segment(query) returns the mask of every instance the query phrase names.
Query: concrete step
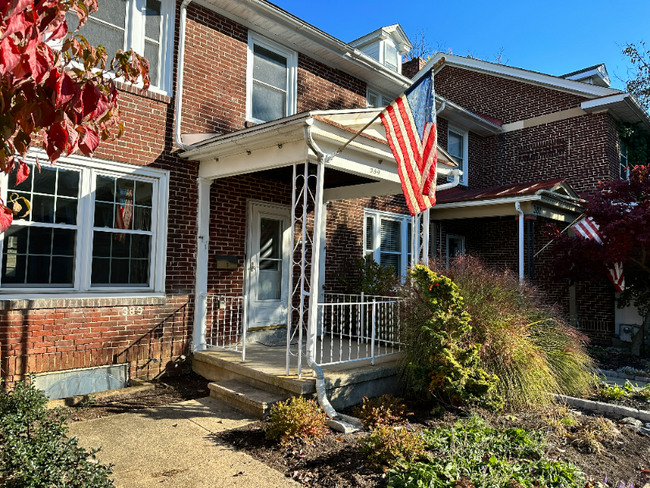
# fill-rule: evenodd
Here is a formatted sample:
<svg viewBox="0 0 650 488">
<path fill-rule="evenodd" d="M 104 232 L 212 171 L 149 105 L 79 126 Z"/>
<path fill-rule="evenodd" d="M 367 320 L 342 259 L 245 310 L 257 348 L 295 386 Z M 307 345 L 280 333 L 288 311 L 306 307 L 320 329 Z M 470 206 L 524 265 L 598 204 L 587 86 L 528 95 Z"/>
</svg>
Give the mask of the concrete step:
<svg viewBox="0 0 650 488">
<path fill-rule="evenodd" d="M 287 396 L 279 395 L 247 384 L 237 380 L 225 380 L 227 381 L 209 383 L 210 396 L 221 400 L 233 407 L 243 411 L 257 418 L 262 419 L 268 415 L 270 408 L 273 404 L 287 399 Z"/>
</svg>

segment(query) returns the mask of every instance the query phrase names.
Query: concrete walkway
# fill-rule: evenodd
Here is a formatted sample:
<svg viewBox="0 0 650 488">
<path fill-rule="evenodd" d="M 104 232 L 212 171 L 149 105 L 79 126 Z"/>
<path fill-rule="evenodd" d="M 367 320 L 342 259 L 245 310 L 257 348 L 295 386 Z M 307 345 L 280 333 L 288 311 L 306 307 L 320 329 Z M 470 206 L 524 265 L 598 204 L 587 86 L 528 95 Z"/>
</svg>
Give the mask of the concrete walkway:
<svg viewBox="0 0 650 488">
<path fill-rule="evenodd" d="M 242 426 L 255 420 L 217 400 L 209 397 L 140 411 L 115 415 L 93 420 L 70 423 L 70 434 L 79 438 L 80 444 L 85 448 L 103 446 L 97 456 L 101 463 L 114 463 L 113 474 L 116 487 L 134 488 L 157 487 L 249 487 L 253 488 L 296 487 L 300 485 L 242 452 L 237 451 L 216 437 L 216 433 Z"/>
</svg>

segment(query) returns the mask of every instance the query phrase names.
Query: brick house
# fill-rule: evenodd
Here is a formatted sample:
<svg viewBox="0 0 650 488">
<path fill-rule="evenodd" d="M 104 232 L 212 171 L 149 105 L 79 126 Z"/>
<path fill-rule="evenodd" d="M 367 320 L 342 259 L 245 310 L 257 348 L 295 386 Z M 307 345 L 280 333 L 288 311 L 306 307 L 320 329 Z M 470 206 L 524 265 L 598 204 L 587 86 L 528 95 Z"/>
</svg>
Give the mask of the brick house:
<svg viewBox="0 0 650 488">
<path fill-rule="evenodd" d="M 550 247 L 542 251 L 548 240 L 541 232 L 542 225 L 553 220 L 563 229 L 580 215 L 580 197 L 588 196 L 598 183 L 627 176 L 626 151 L 618 136 L 617 122 L 636 124 L 645 132 L 650 132 L 650 118 L 631 95 L 609 87 L 609 79 L 604 65 L 594 66 L 559 77 L 458 56 L 444 54 L 446 61 L 435 70 L 436 93 L 443 99 L 456 104 L 494 124 L 499 130 L 489 134 L 481 133 L 444 115 L 449 111 L 443 109 L 439 132 L 440 144 L 459 160 L 464 173 L 459 186 L 439 193 L 437 205 L 431 212 L 432 252 L 444 258 L 459 252 L 469 252 L 480 255 L 488 263 L 513 269 L 534 282 L 596 343 L 611 344 L 612 337 L 619 334 L 620 324 L 643 323 L 633 309 L 617 310 L 614 301 L 614 288 L 606 278 L 598 282 L 578 283 L 570 287 L 556 280 L 552 271 Z M 411 73 L 436 63 L 443 55 L 437 54 L 427 64 L 418 59 L 404 69 Z"/>
<path fill-rule="evenodd" d="M 380 29 L 348 45 L 264 0 L 146 0 L 105 0 L 80 33 L 110 51 L 131 46 L 151 61 L 152 88 L 145 93 L 124 84 L 119 86 L 126 133 L 119 141 L 102 143 L 94 158 L 64 156 L 54 166 L 34 170 L 41 151 L 33 147 L 27 160 L 33 170 L 29 179 L 17 186 L 14 174 L 4 177 L 2 198 L 15 193 L 32 201 L 32 214 L 16 221 L 1 238 L 3 262 L 0 277 L 0 366 L 7 385 L 35 373 L 37 384 L 53 398 L 123 386 L 131 378 L 150 378 L 187 368 L 191 353 L 220 345 L 236 349 L 253 331 L 266 340 L 319 328 L 316 311 L 325 281 L 334 276 L 325 266 L 325 236 L 345 220 L 357 231 L 363 228 L 363 213 L 325 218 L 328 204 L 366 195 L 367 208 L 377 212 L 391 211 L 389 224 L 397 227 L 397 242 L 390 258 L 405 269 L 408 257 L 403 199 L 387 196 L 401 192 L 396 165 L 377 121 L 335 158 L 330 155 L 379 112 L 366 105 L 378 105 L 402 93 L 412 82 L 401 73 L 401 57 L 411 46 L 399 25 Z M 452 175 L 456 164 L 443 154 L 438 175 Z M 313 332 L 306 347 L 313 356 Z"/>
</svg>

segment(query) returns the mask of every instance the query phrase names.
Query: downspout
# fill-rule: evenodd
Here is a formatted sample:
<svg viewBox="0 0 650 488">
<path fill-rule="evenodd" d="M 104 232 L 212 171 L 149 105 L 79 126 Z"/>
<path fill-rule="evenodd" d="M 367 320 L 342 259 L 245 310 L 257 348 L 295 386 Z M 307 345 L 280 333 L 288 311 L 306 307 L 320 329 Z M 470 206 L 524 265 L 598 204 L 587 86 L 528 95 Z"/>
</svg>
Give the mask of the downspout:
<svg viewBox="0 0 650 488">
<path fill-rule="evenodd" d="M 334 419 L 340 417 L 328 400 L 327 395 L 324 374 L 321 367 L 316 363 L 312 357 L 312 348 L 307 348 L 307 363 L 316 376 L 316 385 L 317 397 L 319 404 L 323 409 L 329 418 Z M 319 165 L 323 165 L 332 159 L 333 155 L 324 153 L 318 145 L 314 142 L 311 132 L 311 123 L 304 128 L 305 140 L 309 148 L 316 154 Z M 318 288 L 318 283 L 312 283 L 310 304 L 317 304 L 319 295 L 314 288 L 314 284 Z M 315 239 L 313 245 L 320 246 L 320 239 Z M 324 171 L 320 180 L 317 184 L 322 184 L 322 178 L 324 178 Z M 314 312 L 310 305 L 310 317 Z M 316 201 L 316 206 L 320 203 Z M 314 231 L 320 230 L 315 228 Z M 307 160 L 304 164 L 308 164 Z M 316 208 L 314 213 L 316 214 Z M 320 222 L 318 226 L 320 228 Z"/>
<path fill-rule="evenodd" d="M 187 9 L 189 5 L 193 0 L 184 0 L 180 8 L 179 31 L 179 38 L 177 64 L 177 74 L 175 96 L 175 111 L 174 134 L 174 139 L 177 146 L 183 150 L 189 150 L 194 148 L 193 146 L 184 144 L 181 139 L 182 100 L 184 67 L 185 42 L 186 32 L 186 25 Z"/>
<path fill-rule="evenodd" d="M 436 191 L 441 191 L 456 187 L 459 183 L 460 181 L 460 177 L 462 173 L 459 169 L 455 169 L 451 170 L 450 175 L 453 176 L 453 180 L 451 182 L 441 185 L 437 186 Z"/>
<path fill-rule="evenodd" d="M 515 206 L 516 210 L 519 214 L 518 229 L 519 227 L 518 246 L 518 254 L 519 274 L 520 284 L 523 284 L 524 278 L 524 213 L 521 209 L 520 202 L 515 202 Z"/>
</svg>

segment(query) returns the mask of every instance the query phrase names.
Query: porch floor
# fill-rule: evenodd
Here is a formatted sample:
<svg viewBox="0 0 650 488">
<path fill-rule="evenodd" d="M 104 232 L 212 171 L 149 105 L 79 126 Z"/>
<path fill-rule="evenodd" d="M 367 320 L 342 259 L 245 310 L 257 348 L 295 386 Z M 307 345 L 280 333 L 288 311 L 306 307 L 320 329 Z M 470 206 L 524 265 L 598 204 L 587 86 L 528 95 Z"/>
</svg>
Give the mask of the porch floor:
<svg viewBox="0 0 650 488">
<path fill-rule="evenodd" d="M 315 378 L 303 357 L 302 378 L 298 379 L 297 358 L 292 356 L 290 375 L 286 376 L 286 347 L 265 346 L 260 344 L 248 344 L 246 348 L 246 361 L 242 363 L 241 352 L 214 348 L 194 353 L 193 370 L 210 380 L 218 382 L 235 379 L 256 387 L 287 396 L 298 395 L 312 395 L 316 393 Z M 398 388 L 397 380 L 399 355 L 395 354 L 375 358 L 375 365 L 371 365 L 371 358 L 334 365 L 323 366 L 328 394 L 335 408 L 340 408 L 360 402 L 363 396 L 374 396 L 386 393 L 396 393 Z"/>
</svg>

